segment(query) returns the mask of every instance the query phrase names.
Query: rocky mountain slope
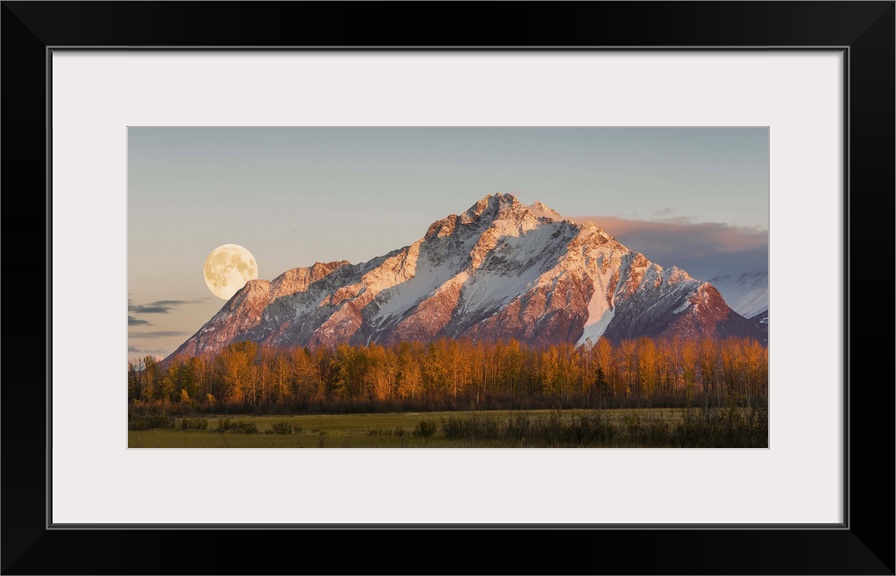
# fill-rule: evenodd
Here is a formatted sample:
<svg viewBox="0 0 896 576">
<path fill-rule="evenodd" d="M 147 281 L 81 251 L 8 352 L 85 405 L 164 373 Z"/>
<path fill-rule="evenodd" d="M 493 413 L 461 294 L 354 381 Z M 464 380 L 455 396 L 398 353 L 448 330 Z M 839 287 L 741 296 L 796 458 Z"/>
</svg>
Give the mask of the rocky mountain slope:
<svg viewBox="0 0 896 576">
<path fill-rule="evenodd" d="M 768 272 L 755 272 L 738 275 L 724 275 L 713 278 L 709 282 L 719 290 L 728 305 L 735 311 L 745 317 L 756 322 L 767 324 L 768 320 L 769 301 L 768 294 Z"/>
<path fill-rule="evenodd" d="M 714 337 L 745 336 L 765 342 L 768 333 L 730 308 L 714 285 L 694 279 L 678 268 L 663 268 L 619 243 L 594 223 L 575 224 L 539 202 L 527 207 L 510 194 L 488 195 L 460 215 L 451 215 L 431 224 L 423 237 L 413 244 L 363 263 L 333 262 L 288 270 L 272 281 L 254 279 L 232 297 L 216 315 L 173 353 L 172 358 L 218 352 L 232 342 L 250 340 L 273 347 L 354 345 L 412 340 L 429 341 L 440 337 L 490 340 L 515 338 L 532 345 L 594 342 L 602 335 L 613 341 L 644 336 Z"/>
</svg>

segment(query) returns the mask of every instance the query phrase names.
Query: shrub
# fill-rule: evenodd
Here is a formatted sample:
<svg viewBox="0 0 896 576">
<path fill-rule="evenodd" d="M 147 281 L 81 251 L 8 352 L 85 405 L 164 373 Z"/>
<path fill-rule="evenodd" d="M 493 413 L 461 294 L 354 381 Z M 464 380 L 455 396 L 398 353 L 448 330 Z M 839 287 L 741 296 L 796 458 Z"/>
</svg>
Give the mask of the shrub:
<svg viewBox="0 0 896 576">
<path fill-rule="evenodd" d="M 486 416 L 475 415 L 465 418 L 450 416 L 446 419 L 442 419 L 442 426 L 443 432 L 446 438 L 457 439 L 477 440 L 488 439 L 496 439 L 500 437 L 501 433 L 501 427 L 499 421 L 495 418 L 491 416 Z"/>
<path fill-rule="evenodd" d="M 420 437 L 431 437 L 435 434 L 436 428 L 436 424 L 433 422 L 424 419 L 419 422 L 415 428 L 413 432 L 414 435 Z"/>
<path fill-rule="evenodd" d="M 508 439 L 519 442 L 525 442 L 526 438 L 532 438 L 531 425 L 528 418 L 524 415 L 520 414 L 515 414 L 509 419 L 506 427 L 504 433 Z"/>
<path fill-rule="evenodd" d="M 208 421 L 202 418 L 184 418 L 181 419 L 179 428 L 182 430 L 208 430 Z"/>
<path fill-rule="evenodd" d="M 154 429 L 167 429 L 175 427 L 175 419 L 163 414 L 146 415 L 133 416 L 128 423 L 128 429 L 138 431 Z"/>
<path fill-rule="evenodd" d="M 445 437 L 451 439 L 463 438 L 464 434 L 464 423 L 462 419 L 454 416 L 450 416 L 446 419 L 442 418 L 442 426 Z"/>
<path fill-rule="evenodd" d="M 293 427 L 290 423 L 286 422 L 276 422 L 271 425 L 271 428 L 265 433 L 275 434 L 279 434 L 284 435 L 293 433 Z M 301 428 L 298 429 L 301 430 Z"/>
<path fill-rule="evenodd" d="M 221 433 L 242 433 L 251 434 L 259 432 L 255 423 L 247 422 L 241 420 L 233 421 L 228 418 L 218 419 L 218 427 L 216 428 L 216 432 Z"/>
</svg>

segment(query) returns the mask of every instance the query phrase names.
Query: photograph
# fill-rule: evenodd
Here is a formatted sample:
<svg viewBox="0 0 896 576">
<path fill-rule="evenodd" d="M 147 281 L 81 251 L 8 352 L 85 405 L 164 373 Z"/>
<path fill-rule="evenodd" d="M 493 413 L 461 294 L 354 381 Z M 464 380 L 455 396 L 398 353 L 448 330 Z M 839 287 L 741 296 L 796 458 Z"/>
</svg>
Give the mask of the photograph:
<svg viewBox="0 0 896 576">
<path fill-rule="evenodd" d="M 127 131 L 127 403 L 129 448 L 768 448 L 769 206 L 769 131 L 767 126 L 695 127 L 129 127 Z"/>
</svg>

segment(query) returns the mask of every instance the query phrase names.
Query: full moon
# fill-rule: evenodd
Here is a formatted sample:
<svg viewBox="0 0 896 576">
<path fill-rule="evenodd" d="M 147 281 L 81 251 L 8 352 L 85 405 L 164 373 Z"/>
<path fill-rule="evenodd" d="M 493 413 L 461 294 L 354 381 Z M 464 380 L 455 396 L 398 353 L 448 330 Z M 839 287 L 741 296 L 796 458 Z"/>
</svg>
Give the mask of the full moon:
<svg viewBox="0 0 896 576">
<path fill-rule="evenodd" d="M 258 270 L 256 261 L 250 252 L 244 247 L 233 244 L 226 244 L 214 249 L 205 261 L 204 268 L 204 278 L 208 287 L 213 294 L 221 299 L 228 300 L 250 280 L 258 279 Z"/>
</svg>

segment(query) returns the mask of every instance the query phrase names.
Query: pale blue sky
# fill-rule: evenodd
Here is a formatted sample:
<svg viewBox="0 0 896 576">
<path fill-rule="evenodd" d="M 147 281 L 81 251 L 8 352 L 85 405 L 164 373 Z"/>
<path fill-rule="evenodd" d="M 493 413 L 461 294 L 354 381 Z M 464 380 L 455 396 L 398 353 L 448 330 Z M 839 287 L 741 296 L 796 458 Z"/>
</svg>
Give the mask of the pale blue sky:
<svg viewBox="0 0 896 576">
<path fill-rule="evenodd" d="M 207 291 L 201 271 L 206 257 L 217 246 L 229 243 L 244 245 L 257 258 L 260 278 L 272 279 L 287 269 L 332 260 L 364 261 L 420 239 L 432 221 L 464 211 L 486 194 L 510 192 L 527 204 L 540 200 L 567 217 L 607 217 L 602 226 L 626 245 L 665 266 L 676 265 L 703 279 L 729 272 L 764 270 L 767 266 L 768 195 L 768 128 L 136 128 L 128 130 L 128 257 L 130 310 L 129 357 L 149 353 L 167 355 L 225 304 Z"/>
</svg>

